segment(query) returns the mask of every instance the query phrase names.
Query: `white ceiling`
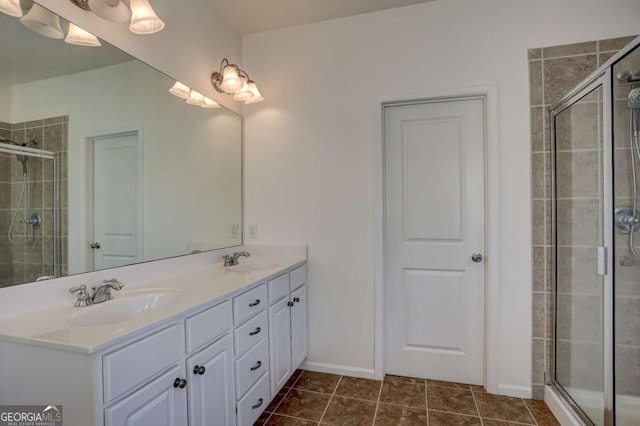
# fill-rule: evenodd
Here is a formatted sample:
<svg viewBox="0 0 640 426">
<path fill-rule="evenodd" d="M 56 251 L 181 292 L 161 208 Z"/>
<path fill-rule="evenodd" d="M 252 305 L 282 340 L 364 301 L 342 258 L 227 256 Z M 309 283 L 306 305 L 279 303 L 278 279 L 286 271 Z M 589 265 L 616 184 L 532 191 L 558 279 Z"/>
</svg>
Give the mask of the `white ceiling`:
<svg viewBox="0 0 640 426">
<path fill-rule="evenodd" d="M 332 19 L 399 7 L 426 2 L 431 0 L 211 0 L 220 16 L 234 29 L 242 35 Z"/>
</svg>

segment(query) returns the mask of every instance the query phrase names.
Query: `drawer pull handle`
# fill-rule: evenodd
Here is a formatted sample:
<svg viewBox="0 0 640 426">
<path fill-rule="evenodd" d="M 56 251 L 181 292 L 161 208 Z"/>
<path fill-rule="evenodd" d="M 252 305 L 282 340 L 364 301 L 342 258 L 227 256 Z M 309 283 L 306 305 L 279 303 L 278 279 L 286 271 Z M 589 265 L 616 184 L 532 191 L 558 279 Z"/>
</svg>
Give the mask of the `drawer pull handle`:
<svg viewBox="0 0 640 426">
<path fill-rule="evenodd" d="M 186 387 L 187 383 L 188 382 L 184 379 L 176 378 L 173 384 L 173 387 L 182 389 Z"/>
<path fill-rule="evenodd" d="M 293 301 L 297 303 L 300 302 L 300 298 L 298 297 L 296 297 L 292 300 L 295 300 Z"/>
<path fill-rule="evenodd" d="M 294 302 L 290 301 L 288 301 L 287 304 L 287 306 L 291 307 L 294 306 Z"/>
<path fill-rule="evenodd" d="M 252 371 L 254 371 L 258 369 L 262 366 L 262 362 L 260 361 L 258 361 L 254 366 L 249 369 Z"/>
<path fill-rule="evenodd" d="M 250 336 L 253 336 L 259 334 L 261 331 L 261 327 L 257 327 L 254 331 L 249 333 Z"/>
<path fill-rule="evenodd" d="M 204 366 L 200 366 L 196 365 L 194 368 L 193 373 L 197 375 L 204 375 L 204 374 L 206 370 Z"/>
<path fill-rule="evenodd" d="M 256 299 L 256 301 L 249 304 L 249 307 L 253 307 L 258 305 L 262 302 L 261 301 L 260 299 Z"/>
<path fill-rule="evenodd" d="M 252 409 L 256 409 L 260 407 L 263 403 L 264 401 L 261 397 L 256 404 L 252 406 Z"/>
</svg>

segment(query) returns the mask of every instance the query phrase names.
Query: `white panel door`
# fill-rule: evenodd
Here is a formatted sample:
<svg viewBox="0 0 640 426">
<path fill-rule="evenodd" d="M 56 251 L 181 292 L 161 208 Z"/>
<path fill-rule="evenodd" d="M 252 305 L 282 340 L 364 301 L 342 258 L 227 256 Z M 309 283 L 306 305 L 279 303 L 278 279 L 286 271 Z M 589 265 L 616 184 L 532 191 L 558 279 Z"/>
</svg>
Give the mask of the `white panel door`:
<svg viewBox="0 0 640 426">
<path fill-rule="evenodd" d="M 231 337 L 228 335 L 187 360 L 187 375 L 192 377 L 188 386 L 189 426 L 206 426 L 210 425 L 235 426 L 235 396 L 233 372 L 233 345 Z"/>
<path fill-rule="evenodd" d="M 385 307 L 386 311 L 385 352 L 386 373 L 476 384 L 483 384 L 484 300 L 484 261 L 472 261 L 472 254 L 484 252 L 484 106 L 481 98 L 386 107 L 385 112 Z"/>
<path fill-rule="evenodd" d="M 287 297 L 269 308 L 269 343 L 271 394 L 274 395 L 281 389 L 292 374 L 291 349 L 291 312 L 289 299 Z"/>
<path fill-rule="evenodd" d="M 176 387 L 173 384 L 176 378 L 184 378 L 184 367 L 175 366 L 165 374 L 136 392 L 105 410 L 105 426 L 183 426 L 187 424 L 187 389 Z"/>
<path fill-rule="evenodd" d="M 141 261 L 140 235 L 139 222 L 141 213 L 139 207 L 140 185 L 139 180 L 138 133 L 116 135 L 93 140 L 94 165 L 93 172 L 93 204 L 94 230 L 94 269 L 105 269 L 135 263 Z"/>
<path fill-rule="evenodd" d="M 291 310 L 291 336 L 292 358 L 292 370 L 297 369 L 307 357 L 308 353 L 308 314 L 307 291 L 307 286 L 304 285 L 291 294 L 291 300 L 293 303 Z"/>
</svg>

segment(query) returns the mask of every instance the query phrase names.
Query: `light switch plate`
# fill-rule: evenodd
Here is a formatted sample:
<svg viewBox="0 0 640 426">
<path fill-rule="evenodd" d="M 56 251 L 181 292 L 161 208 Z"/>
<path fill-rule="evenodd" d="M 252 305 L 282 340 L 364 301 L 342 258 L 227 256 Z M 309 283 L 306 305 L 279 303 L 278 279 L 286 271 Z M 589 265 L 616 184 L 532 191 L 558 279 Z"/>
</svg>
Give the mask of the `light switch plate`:
<svg viewBox="0 0 640 426">
<path fill-rule="evenodd" d="M 249 239 L 257 239 L 258 232 L 257 225 L 258 224 L 252 224 L 248 225 L 248 235 Z"/>
</svg>

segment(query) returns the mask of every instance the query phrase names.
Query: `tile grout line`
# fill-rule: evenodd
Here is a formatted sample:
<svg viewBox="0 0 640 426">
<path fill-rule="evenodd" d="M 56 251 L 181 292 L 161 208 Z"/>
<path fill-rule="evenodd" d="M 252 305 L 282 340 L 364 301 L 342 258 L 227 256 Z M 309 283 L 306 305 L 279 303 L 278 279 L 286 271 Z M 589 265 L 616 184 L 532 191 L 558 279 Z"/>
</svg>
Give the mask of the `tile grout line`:
<svg viewBox="0 0 640 426">
<path fill-rule="evenodd" d="M 484 423 L 481 414 L 479 410 L 479 407 L 475 396 L 475 392 L 474 392 L 472 387 L 470 387 L 471 389 L 471 393 L 474 401 L 474 405 L 475 405 L 477 411 L 478 417 L 480 420 L 480 422 L 481 426 L 484 426 Z"/>
<path fill-rule="evenodd" d="M 429 413 L 428 396 L 427 391 L 428 393 L 428 384 L 427 386 L 428 380 L 425 379 L 424 381 L 425 393 L 425 402 L 426 416 L 427 426 L 429 426 Z"/>
<path fill-rule="evenodd" d="M 294 387 L 296 383 L 297 383 L 304 372 L 301 372 L 293 383 L 291 387 L 285 387 L 287 390 L 285 394 L 278 404 L 277 403 L 270 415 L 268 421 L 272 416 L 272 415 L 276 413 L 276 412 L 279 407 L 289 394 Z"/>
<path fill-rule="evenodd" d="M 524 404 L 527 409 L 527 410 L 531 416 L 534 421 L 534 424 L 537 426 L 538 424 L 536 419 L 529 407 L 524 400 L 524 399 L 521 398 L 522 403 Z"/>
<path fill-rule="evenodd" d="M 378 397 L 376 403 L 376 408 L 374 412 L 374 418 L 373 416 L 372 426 L 375 426 L 376 419 L 380 403 L 381 394 L 382 392 L 382 388 L 384 384 L 384 376 L 383 379 L 380 384 L 380 388 L 378 393 Z"/>
<path fill-rule="evenodd" d="M 342 375 L 341 375 L 337 383 L 325 408 L 320 419 L 319 418 L 318 424 L 321 424 L 331 403 L 336 392 L 343 377 Z"/>
</svg>

